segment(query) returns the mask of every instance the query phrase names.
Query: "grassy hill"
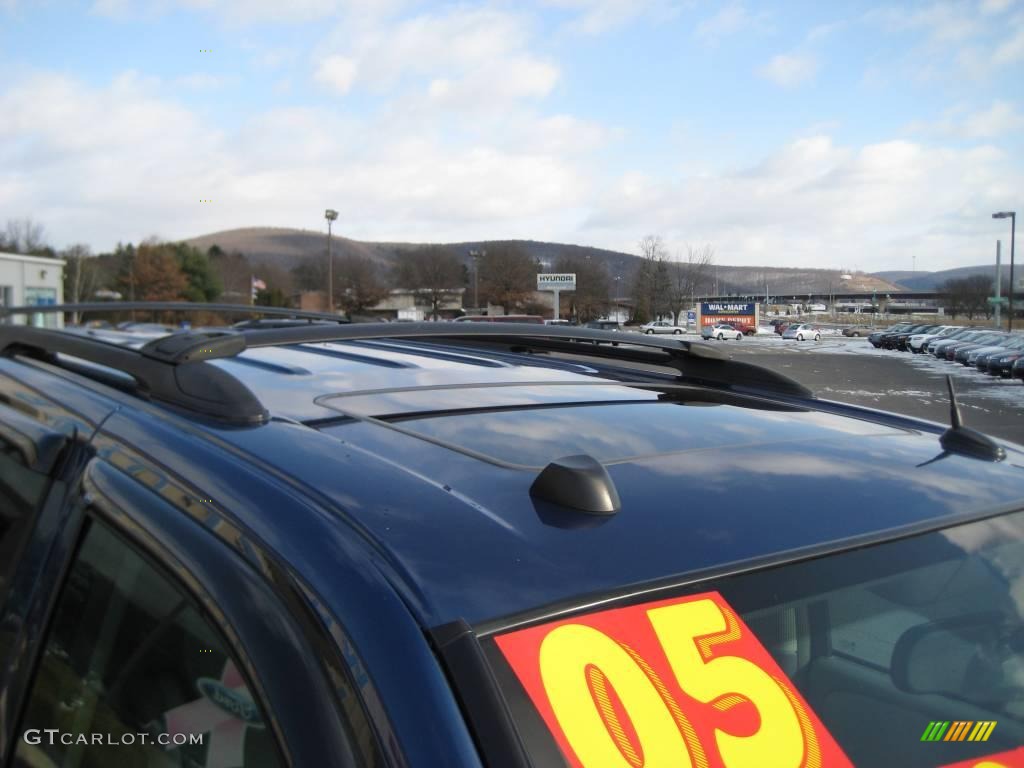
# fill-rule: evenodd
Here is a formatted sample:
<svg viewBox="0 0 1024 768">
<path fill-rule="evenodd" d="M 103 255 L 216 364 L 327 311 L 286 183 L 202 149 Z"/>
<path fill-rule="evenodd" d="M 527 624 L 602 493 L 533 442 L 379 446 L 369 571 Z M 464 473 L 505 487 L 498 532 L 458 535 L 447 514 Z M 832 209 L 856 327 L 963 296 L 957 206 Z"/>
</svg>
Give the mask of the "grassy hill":
<svg viewBox="0 0 1024 768">
<path fill-rule="evenodd" d="M 854 273 L 851 280 L 842 280 L 840 270 L 767 267 L 747 267 L 720 265 L 709 268 L 707 293 L 764 295 L 766 289 L 771 296 L 800 298 L 801 294 L 852 291 L 894 292 L 901 289 L 892 282 L 877 275 Z M 283 228 L 255 227 L 222 231 L 191 238 L 187 242 L 203 250 L 217 244 L 222 250 L 242 252 L 255 265 L 273 263 L 288 269 L 307 257 L 326 256 L 326 235 L 320 232 Z M 547 268 L 552 267 L 561 254 L 581 255 L 603 263 L 612 277 L 621 276 L 624 290 L 640 262 L 637 255 L 586 246 L 527 240 L 516 241 Z M 387 268 L 400 251 L 417 248 L 422 244 L 407 243 L 365 242 L 334 236 L 332 246 L 333 253 L 361 253 Z M 487 247 L 487 240 L 445 244 L 469 262 L 469 251 Z"/>
</svg>

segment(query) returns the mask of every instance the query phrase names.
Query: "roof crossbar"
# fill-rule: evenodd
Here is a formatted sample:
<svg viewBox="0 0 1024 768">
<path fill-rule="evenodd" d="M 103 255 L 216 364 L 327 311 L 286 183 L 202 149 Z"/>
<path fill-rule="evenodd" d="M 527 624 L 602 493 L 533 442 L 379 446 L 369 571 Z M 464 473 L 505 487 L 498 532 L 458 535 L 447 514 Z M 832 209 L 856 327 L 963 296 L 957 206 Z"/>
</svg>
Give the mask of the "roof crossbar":
<svg viewBox="0 0 1024 768">
<path fill-rule="evenodd" d="M 92 337 L 50 329 L 0 324 L 0 355 L 9 356 L 22 355 L 54 364 L 61 364 L 57 356 L 62 355 L 125 373 L 135 380 L 134 393 L 198 415 L 238 425 L 250 425 L 265 422 L 270 416 L 258 398 L 243 383 L 226 371 L 201 361 L 183 364 L 138 350 L 102 341 Z M 71 360 L 69 365 L 62 366 L 85 373 Z M 190 334 L 193 338 L 201 334 Z"/>
</svg>

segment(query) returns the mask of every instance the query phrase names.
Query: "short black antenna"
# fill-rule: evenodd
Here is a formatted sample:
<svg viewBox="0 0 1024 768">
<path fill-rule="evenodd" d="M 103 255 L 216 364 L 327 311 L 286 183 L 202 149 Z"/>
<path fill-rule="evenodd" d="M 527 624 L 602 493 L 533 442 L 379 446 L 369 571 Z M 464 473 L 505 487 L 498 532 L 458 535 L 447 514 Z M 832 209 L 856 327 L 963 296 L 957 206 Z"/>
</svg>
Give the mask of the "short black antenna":
<svg viewBox="0 0 1024 768">
<path fill-rule="evenodd" d="M 989 461 L 999 461 L 1004 460 L 1006 456 L 1005 451 L 998 443 L 980 432 L 963 426 L 960 412 L 953 383 L 952 376 L 947 375 L 946 379 L 950 397 L 950 412 L 951 426 L 940 436 L 940 443 L 945 452 L 966 455 L 976 458 Z"/>
<path fill-rule="evenodd" d="M 962 417 L 956 397 L 952 376 L 947 374 L 946 379 L 947 387 L 949 392 L 950 404 L 950 411 L 951 429 L 962 429 Z"/>
</svg>

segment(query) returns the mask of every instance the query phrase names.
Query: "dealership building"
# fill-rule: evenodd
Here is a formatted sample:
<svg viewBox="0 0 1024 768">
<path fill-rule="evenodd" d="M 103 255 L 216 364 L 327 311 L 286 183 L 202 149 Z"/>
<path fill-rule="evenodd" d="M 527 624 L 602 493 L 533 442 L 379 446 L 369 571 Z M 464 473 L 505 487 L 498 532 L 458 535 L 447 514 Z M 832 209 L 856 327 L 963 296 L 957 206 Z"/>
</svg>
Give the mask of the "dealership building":
<svg viewBox="0 0 1024 768">
<path fill-rule="evenodd" d="M 49 305 L 63 303 L 63 273 L 65 261 L 58 259 L 0 252 L 0 306 Z M 62 325 L 62 318 L 59 314 L 15 315 L 6 321 L 17 324 L 29 323 L 41 327 L 58 327 Z"/>
</svg>

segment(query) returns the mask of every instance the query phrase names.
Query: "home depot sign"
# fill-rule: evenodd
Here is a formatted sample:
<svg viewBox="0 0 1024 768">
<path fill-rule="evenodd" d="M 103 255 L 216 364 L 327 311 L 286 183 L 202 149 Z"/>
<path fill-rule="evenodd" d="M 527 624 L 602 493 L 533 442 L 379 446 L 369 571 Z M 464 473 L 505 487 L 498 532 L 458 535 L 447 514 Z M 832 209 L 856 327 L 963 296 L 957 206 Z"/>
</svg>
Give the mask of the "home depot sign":
<svg viewBox="0 0 1024 768">
<path fill-rule="evenodd" d="M 757 327 L 759 319 L 759 305 L 754 302 L 747 303 L 743 302 L 734 303 L 730 302 L 701 302 L 700 307 L 699 326 L 712 325 L 718 323 L 733 323 L 742 326 L 750 326 Z"/>
</svg>

